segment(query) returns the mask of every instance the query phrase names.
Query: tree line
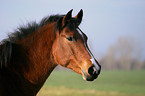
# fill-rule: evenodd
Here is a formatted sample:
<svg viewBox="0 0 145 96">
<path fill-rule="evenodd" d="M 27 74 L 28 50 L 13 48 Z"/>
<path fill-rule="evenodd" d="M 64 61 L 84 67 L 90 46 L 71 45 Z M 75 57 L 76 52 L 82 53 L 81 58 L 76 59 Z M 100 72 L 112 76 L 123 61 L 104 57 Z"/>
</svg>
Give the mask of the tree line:
<svg viewBox="0 0 145 96">
<path fill-rule="evenodd" d="M 137 43 L 135 39 L 128 37 L 120 37 L 114 45 L 110 46 L 110 47 L 107 52 L 100 61 L 101 65 L 102 65 L 102 69 L 113 70 L 114 68 L 114 70 L 118 69 L 122 70 L 120 69 L 126 70 L 141 69 L 145 69 L 145 58 L 142 58 L 142 53 L 141 46 L 138 42 Z"/>
</svg>

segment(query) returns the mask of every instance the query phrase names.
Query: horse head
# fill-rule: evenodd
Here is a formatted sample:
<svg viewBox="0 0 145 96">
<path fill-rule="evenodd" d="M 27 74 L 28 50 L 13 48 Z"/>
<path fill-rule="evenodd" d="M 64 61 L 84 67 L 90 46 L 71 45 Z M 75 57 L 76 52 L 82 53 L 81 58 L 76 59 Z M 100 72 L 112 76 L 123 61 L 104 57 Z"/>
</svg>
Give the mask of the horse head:
<svg viewBox="0 0 145 96">
<path fill-rule="evenodd" d="M 77 73 L 81 74 L 84 79 L 88 81 L 92 81 L 97 78 L 100 73 L 101 67 L 89 49 L 87 44 L 87 40 L 88 38 L 81 30 L 78 26 L 79 26 L 82 20 L 83 14 L 83 10 L 79 10 L 81 11 L 74 17 L 72 17 L 72 11 L 71 9 L 68 13 L 61 18 L 60 18 L 58 22 L 59 22 L 59 27 L 57 31 L 56 32 L 56 38 L 54 42 L 52 47 L 54 59 L 56 63 L 64 67 L 71 69 Z"/>
</svg>

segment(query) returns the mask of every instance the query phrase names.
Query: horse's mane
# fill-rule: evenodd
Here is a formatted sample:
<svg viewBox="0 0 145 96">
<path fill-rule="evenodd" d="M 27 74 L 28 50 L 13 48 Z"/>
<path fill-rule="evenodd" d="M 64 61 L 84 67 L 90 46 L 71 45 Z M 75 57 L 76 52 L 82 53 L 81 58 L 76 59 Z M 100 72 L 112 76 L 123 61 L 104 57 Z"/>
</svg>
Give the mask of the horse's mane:
<svg viewBox="0 0 145 96">
<path fill-rule="evenodd" d="M 43 18 L 39 23 L 33 22 L 29 23 L 26 25 L 21 26 L 15 30 L 16 31 L 8 35 L 8 38 L 1 41 L 0 44 L 0 71 L 3 67 L 7 66 L 10 60 L 12 52 L 13 47 L 16 46 L 15 42 L 16 40 L 20 40 L 31 34 L 35 32 L 40 28 L 46 25 L 47 24 L 54 22 L 57 22 L 56 25 L 56 29 L 57 29 L 59 25 L 60 24 L 56 21 L 59 21 L 60 18 L 64 16 L 65 15 L 51 15 L 53 16 L 48 16 Z"/>
<path fill-rule="evenodd" d="M 35 32 L 40 28 L 47 24 L 54 22 L 57 22 L 60 18 L 64 16 L 65 15 L 53 15 L 45 17 L 38 23 L 35 22 L 37 21 L 31 22 L 26 25 L 21 26 L 15 30 L 15 32 L 8 34 L 8 38 L 3 40 L 0 44 L 7 42 L 13 42 L 13 44 L 16 40 L 20 40 L 25 37 Z"/>
</svg>

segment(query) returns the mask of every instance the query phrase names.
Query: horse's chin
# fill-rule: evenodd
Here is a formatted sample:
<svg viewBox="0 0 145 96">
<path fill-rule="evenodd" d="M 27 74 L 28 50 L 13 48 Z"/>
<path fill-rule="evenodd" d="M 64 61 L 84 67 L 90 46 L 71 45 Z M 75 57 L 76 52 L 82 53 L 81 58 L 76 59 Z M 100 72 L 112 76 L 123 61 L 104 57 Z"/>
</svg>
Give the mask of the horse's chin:
<svg viewBox="0 0 145 96">
<path fill-rule="evenodd" d="M 94 81 L 94 79 L 92 78 L 85 78 L 83 75 L 83 79 L 86 81 Z"/>
<path fill-rule="evenodd" d="M 97 78 L 87 77 L 87 78 L 83 76 L 83 79 L 86 81 L 93 81 Z"/>
</svg>

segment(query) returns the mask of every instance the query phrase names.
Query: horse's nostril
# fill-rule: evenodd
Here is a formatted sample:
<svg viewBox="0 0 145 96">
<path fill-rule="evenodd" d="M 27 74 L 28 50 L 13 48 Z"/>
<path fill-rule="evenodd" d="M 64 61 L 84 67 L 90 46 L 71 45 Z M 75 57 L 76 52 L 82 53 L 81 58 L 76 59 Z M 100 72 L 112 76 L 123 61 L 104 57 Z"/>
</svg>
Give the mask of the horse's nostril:
<svg viewBox="0 0 145 96">
<path fill-rule="evenodd" d="M 97 69 L 93 64 L 88 70 L 88 72 L 86 72 L 83 70 L 82 69 L 83 74 L 83 78 L 85 78 L 85 80 L 90 81 L 92 81 L 97 78 L 99 74 L 101 69 L 97 70 Z"/>
<path fill-rule="evenodd" d="M 100 72 L 100 70 L 97 70 L 94 65 L 92 66 L 88 69 L 88 72 L 93 78 L 97 78 Z"/>
<path fill-rule="evenodd" d="M 88 73 L 92 76 L 94 73 L 94 68 L 93 67 L 95 66 L 91 66 L 88 70 Z"/>
</svg>

